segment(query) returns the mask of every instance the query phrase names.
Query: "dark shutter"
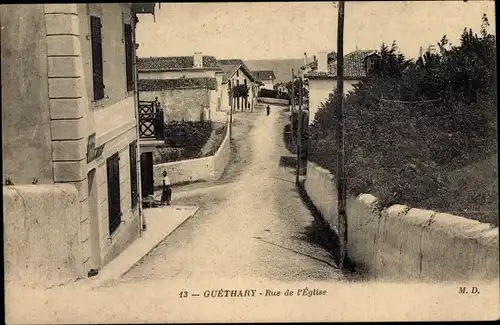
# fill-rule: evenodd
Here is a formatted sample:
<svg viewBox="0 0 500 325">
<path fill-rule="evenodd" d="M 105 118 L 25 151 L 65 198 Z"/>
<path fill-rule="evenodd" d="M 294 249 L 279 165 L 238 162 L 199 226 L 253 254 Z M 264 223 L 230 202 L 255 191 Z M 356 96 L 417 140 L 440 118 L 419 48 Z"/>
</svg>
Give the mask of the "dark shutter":
<svg viewBox="0 0 500 325">
<path fill-rule="evenodd" d="M 137 150 L 136 152 L 137 145 L 137 141 L 135 141 L 129 145 L 130 167 L 130 171 L 131 193 L 131 202 L 132 208 L 133 210 L 136 206 L 138 202 L 138 197 L 139 197 L 138 193 L 137 172 Z"/>
<path fill-rule="evenodd" d="M 132 28 L 130 24 L 124 24 L 125 40 L 125 53 L 126 73 L 127 91 L 130 91 L 134 89 L 134 77 L 132 60 L 133 56 Z"/>
<path fill-rule="evenodd" d="M 93 69 L 93 84 L 94 100 L 98 100 L 104 98 L 103 68 L 102 47 L 102 37 L 101 32 L 102 28 L 101 19 L 95 16 L 90 16 L 91 34 L 92 59 Z"/>
<path fill-rule="evenodd" d="M 107 159 L 107 175 L 108 197 L 108 205 L 109 227 L 109 233 L 111 234 L 117 229 L 121 222 L 120 192 L 119 164 L 119 154 L 117 153 Z"/>
</svg>

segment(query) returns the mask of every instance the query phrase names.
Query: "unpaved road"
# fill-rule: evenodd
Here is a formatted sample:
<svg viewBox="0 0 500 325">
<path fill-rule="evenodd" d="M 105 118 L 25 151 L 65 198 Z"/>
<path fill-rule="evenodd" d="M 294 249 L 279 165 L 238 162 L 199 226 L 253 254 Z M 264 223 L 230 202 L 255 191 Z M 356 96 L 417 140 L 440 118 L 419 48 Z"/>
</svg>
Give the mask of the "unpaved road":
<svg viewBox="0 0 500 325">
<path fill-rule="evenodd" d="M 198 213 L 168 237 L 153 251 L 123 277 L 123 281 L 136 281 L 185 276 L 191 278 L 202 278 L 208 276 L 232 277 L 249 276 L 273 280 L 289 281 L 306 280 L 340 280 L 346 278 L 336 267 L 329 251 L 317 243 L 318 236 L 314 218 L 299 196 L 294 184 L 295 178 L 294 169 L 283 165 L 283 156 L 293 161 L 293 156 L 284 148 L 282 131 L 286 118 L 284 108 L 276 106 L 269 117 L 261 112 L 235 114 L 235 144 L 239 150 L 221 183 L 231 182 L 225 186 L 204 194 L 175 201 L 172 204 L 196 204 L 201 207 Z M 249 132 L 243 131 L 253 124 Z"/>
</svg>

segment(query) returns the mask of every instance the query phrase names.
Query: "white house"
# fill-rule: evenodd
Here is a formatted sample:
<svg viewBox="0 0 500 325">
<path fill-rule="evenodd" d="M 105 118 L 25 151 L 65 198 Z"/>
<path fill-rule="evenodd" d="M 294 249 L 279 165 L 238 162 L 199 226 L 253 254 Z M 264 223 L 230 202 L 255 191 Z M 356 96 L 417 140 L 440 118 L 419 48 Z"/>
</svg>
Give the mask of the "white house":
<svg viewBox="0 0 500 325">
<path fill-rule="evenodd" d="M 154 13 L 154 3 L 81 3 L 65 4 L 1 5 L 0 10 L 2 23 L 1 38 L 2 124 L 3 174 L 16 185 L 39 183 L 47 194 L 61 183 L 74 185 L 78 193 L 79 210 L 71 211 L 78 223 L 76 228 L 63 227 L 70 220 L 60 220 L 57 226 L 39 225 L 47 230 L 43 243 L 50 242 L 63 235 L 77 234 L 78 242 L 65 242 L 72 250 L 65 263 L 57 265 L 55 260 L 47 261 L 55 274 L 72 263 L 84 275 L 92 269 L 100 269 L 121 252 L 141 232 L 141 215 L 138 164 L 138 149 L 135 50 L 135 33 L 138 13 Z M 47 198 L 40 192 L 41 203 Z M 58 253 L 67 248 L 58 246 Z"/>
<path fill-rule="evenodd" d="M 332 55 L 325 52 L 320 52 L 317 56 L 317 67 L 305 75 L 308 81 L 309 95 L 309 121 L 310 125 L 314 121 L 315 115 L 321 104 L 327 100 L 330 94 L 335 91 L 337 85 L 336 62 Z M 344 94 L 348 94 L 352 90 L 354 85 L 362 80 L 366 75 L 369 68 L 380 56 L 373 50 L 357 50 L 344 56 Z"/>
<path fill-rule="evenodd" d="M 260 80 L 263 84 L 263 88 L 271 90 L 273 90 L 276 77 L 275 76 L 274 71 L 270 70 L 260 70 L 258 71 L 252 71 L 252 73 L 256 79 Z"/>
<path fill-rule="evenodd" d="M 233 109 L 252 109 L 255 107 L 258 90 L 257 84 L 255 78 L 243 61 L 239 59 L 224 59 L 217 62 L 224 72 L 222 81 L 222 85 L 220 89 L 221 107 L 222 110 L 228 111 L 230 107 L 229 92 L 230 87 L 233 87 L 239 85 L 247 85 L 249 92 L 248 99 L 238 98 L 240 99 L 234 98 Z"/>
</svg>

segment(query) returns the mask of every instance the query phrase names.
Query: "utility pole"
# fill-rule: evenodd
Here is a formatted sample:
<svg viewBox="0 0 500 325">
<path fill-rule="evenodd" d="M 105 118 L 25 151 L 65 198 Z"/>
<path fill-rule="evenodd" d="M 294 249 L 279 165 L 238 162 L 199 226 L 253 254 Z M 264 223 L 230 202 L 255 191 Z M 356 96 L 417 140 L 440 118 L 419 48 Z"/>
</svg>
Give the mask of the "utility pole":
<svg viewBox="0 0 500 325">
<path fill-rule="evenodd" d="M 300 179 L 301 162 L 302 150 L 302 105 L 303 101 L 302 84 L 302 79 L 303 78 L 299 77 L 299 92 L 298 115 L 297 119 L 298 119 L 297 141 L 298 145 L 297 146 L 297 171 L 296 182 L 298 186 Z"/>
<path fill-rule="evenodd" d="M 339 267 L 343 269 L 347 246 L 347 227 L 346 204 L 346 183 L 344 165 L 344 158 L 345 154 L 344 145 L 344 126 L 343 105 L 344 73 L 343 50 L 344 14 L 344 1 L 339 1 L 338 12 L 338 24 L 337 47 L 337 105 L 336 109 L 337 125 L 336 132 L 337 154 L 337 175 L 338 211 L 340 254 Z"/>
<path fill-rule="evenodd" d="M 233 113 L 233 87 L 231 82 L 230 85 L 230 114 L 229 131 L 229 139 L 231 143 L 232 135 L 232 131 Z"/>
</svg>

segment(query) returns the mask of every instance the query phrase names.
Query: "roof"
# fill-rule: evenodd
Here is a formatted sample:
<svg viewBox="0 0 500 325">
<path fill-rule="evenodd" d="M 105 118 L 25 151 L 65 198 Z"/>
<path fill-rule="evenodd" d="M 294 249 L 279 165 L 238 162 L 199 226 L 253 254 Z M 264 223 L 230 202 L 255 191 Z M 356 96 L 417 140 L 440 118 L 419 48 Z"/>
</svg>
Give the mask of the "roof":
<svg viewBox="0 0 500 325">
<path fill-rule="evenodd" d="M 376 50 L 357 50 L 344 56 L 344 78 L 349 79 L 360 79 L 366 77 L 366 73 L 364 65 L 364 61 L 366 57 L 376 53 Z M 337 70 L 336 64 L 330 64 L 329 67 L 329 72 L 324 72 L 312 71 L 305 76 L 308 78 L 314 78 L 318 79 L 325 78 L 336 78 L 337 74 L 336 68 Z"/>
<path fill-rule="evenodd" d="M 138 85 L 139 91 L 153 91 L 173 89 L 206 89 L 215 90 L 217 86 L 216 78 L 204 77 L 197 77 L 193 78 L 188 78 L 166 79 L 142 79 L 138 80 Z"/>
<path fill-rule="evenodd" d="M 223 83 L 225 83 L 240 69 L 244 72 L 249 79 L 253 82 L 255 81 L 255 77 L 245 64 L 241 59 L 226 59 L 222 60 L 217 61 L 222 70 L 225 74 L 223 79 Z"/>
<path fill-rule="evenodd" d="M 274 72 L 275 71 L 269 70 L 261 70 L 257 71 L 254 71 L 252 72 L 257 79 L 262 80 L 272 80 L 276 79 Z"/>
<path fill-rule="evenodd" d="M 163 71 L 176 70 L 199 69 L 204 69 L 219 70 L 220 68 L 217 62 L 217 59 L 213 56 L 203 56 L 203 67 L 199 68 L 194 68 L 194 56 L 175 56 L 173 57 L 160 57 L 138 58 L 137 65 L 139 71 Z"/>
</svg>

